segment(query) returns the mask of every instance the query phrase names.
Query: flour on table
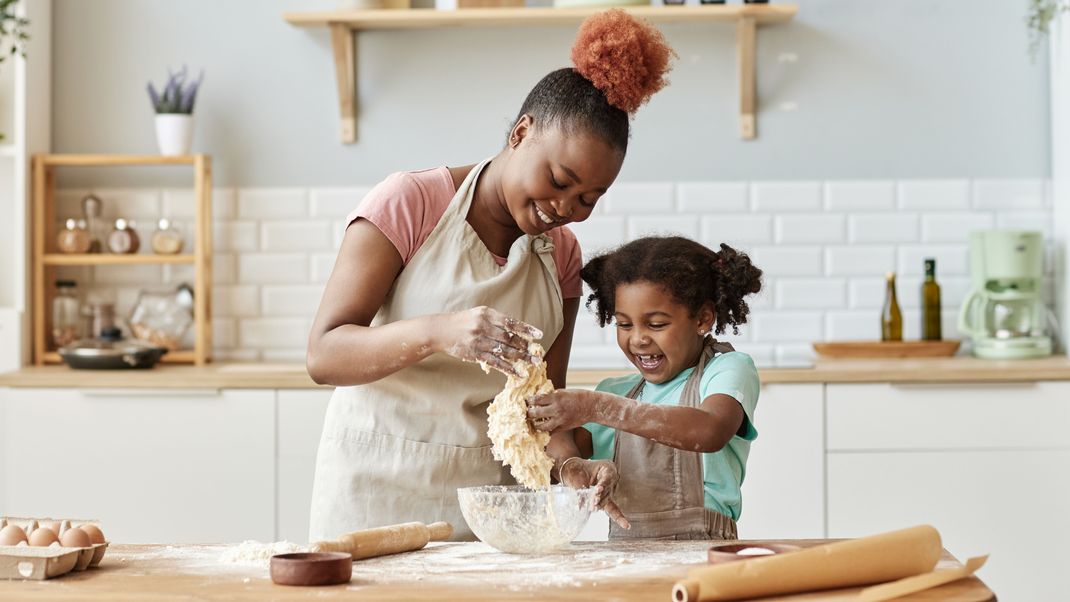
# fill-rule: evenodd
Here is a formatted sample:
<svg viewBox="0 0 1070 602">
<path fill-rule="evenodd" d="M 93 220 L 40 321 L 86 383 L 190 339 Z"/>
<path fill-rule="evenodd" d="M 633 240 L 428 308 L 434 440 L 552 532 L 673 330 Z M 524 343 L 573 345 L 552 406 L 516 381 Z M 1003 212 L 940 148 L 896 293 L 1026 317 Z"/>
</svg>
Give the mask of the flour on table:
<svg viewBox="0 0 1070 602">
<path fill-rule="evenodd" d="M 537 395 L 548 393 L 554 390 L 553 384 L 546 378 L 546 362 L 535 365 L 517 359 L 512 365 L 521 376 L 507 375 L 507 385 L 495 398 L 488 408 L 488 435 L 493 444 L 493 453 L 495 458 L 510 467 L 511 473 L 518 483 L 532 489 L 544 489 L 550 486 L 550 471 L 555 461 L 544 452 L 551 435 L 532 429 L 527 417 L 527 401 Z M 529 353 L 542 357 L 544 352 L 540 344 L 532 342 L 529 346 Z"/>
<path fill-rule="evenodd" d="M 266 566 L 273 555 L 307 551 L 307 547 L 286 541 L 266 543 L 252 540 L 247 540 L 238 545 L 227 547 L 219 558 L 221 562 L 233 564 Z"/>
</svg>

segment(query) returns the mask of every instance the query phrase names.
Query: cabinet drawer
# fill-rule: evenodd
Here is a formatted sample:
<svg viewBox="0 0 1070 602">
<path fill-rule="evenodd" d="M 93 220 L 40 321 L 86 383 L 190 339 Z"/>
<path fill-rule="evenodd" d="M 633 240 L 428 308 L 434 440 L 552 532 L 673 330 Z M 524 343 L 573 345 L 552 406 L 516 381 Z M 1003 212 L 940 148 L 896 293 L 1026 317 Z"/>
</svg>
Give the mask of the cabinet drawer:
<svg viewBox="0 0 1070 602">
<path fill-rule="evenodd" d="M 831 384 L 826 386 L 828 451 L 916 449 L 1007 449 L 1070 448 L 1070 382 L 1043 381 L 1034 383 L 931 384 Z"/>
</svg>

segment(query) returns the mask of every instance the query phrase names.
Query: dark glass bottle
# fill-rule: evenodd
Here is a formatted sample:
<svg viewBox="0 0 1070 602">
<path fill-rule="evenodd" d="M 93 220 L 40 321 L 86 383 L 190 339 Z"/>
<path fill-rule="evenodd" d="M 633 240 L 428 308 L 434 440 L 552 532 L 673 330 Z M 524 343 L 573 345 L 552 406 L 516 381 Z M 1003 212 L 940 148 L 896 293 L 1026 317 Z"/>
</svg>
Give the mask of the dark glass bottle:
<svg viewBox="0 0 1070 602">
<path fill-rule="evenodd" d="M 922 340 L 937 341 L 942 340 L 941 323 L 941 293 L 940 288 L 935 279 L 935 259 L 925 259 L 925 279 L 921 287 L 922 329 Z"/>
<path fill-rule="evenodd" d="M 902 341 L 902 314 L 897 299 L 895 287 L 895 273 L 889 272 L 886 277 L 886 294 L 881 316 L 881 325 L 882 341 Z"/>
</svg>

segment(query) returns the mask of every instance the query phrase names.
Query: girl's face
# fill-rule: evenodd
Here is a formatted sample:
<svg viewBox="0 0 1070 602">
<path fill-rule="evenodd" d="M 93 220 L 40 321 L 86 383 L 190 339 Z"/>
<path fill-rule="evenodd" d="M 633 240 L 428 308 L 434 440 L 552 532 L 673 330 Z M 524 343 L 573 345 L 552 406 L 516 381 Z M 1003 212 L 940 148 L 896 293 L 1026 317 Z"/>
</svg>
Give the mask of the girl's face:
<svg viewBox="0 0 1070 602">
<path fill-rule="evenodd" d="M 708 305 L 693 316 L 687 307 L 679 303 L 661 286 L 647 281 L 639 281 L 617 286 L 615 293 L 615 320 L 618 345 L 628 358 L 639 370 L 645 380 L 655 384 L 667 382 L 684 370 L 695 365 L 701 352 L 704 333 L 708 332 L 714 321 L 714 313 Z"/>
<path fill-rule="evenodd" d="M 533 130 L 530 118 L 525 115 L 518 122 L 511 134 L 506 153 L 507 159 L 501 180 L 501 192 L 509 212 L 524 234 L 537 235 L 568 223 L 582 221 L 589 217 L 599 199 L 618 176 L 623 160 L 623 154 L 596 136 L 581 132 L 567 134 L 557 127 L 549 127 Z"/>
</svg>

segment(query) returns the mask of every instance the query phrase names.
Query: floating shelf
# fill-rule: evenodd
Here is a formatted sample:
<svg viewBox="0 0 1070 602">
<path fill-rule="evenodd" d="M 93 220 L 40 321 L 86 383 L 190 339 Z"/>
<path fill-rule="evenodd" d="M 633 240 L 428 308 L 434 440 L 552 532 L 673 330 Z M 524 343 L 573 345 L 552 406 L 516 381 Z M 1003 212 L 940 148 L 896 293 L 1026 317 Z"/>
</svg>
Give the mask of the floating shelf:
<svg viewBox="0 0 1070 602">
<path fill-rule="evenodd" d="M 44 265 L 88 266 L 97 265 L 142 265 L 165 264 L 195 264 L 195 255 L 155 255 L 123 254 L 72 254 L 50 253 L 43 256 Z"/>
<path fill-rule="evenodd" d="M 356 142 L 356 48 L 353 33 L 364 30 L 405 29 L 425 29 L 445 27 L 518 26 L 544 26 L 576 24 L 606 7 L 586 7 L 582 8 L 473 8 L 453 10 L 418 9 L 394 9 L 285 13 L 284 19 L 296 27 L 329 27 L 331 34 L 341 118 L 341 140 L 345 143 Z M 797 6 L 786 4 L 753 4 L 725 5 L 690 6 L 638 6 L 622 8 L 631 14 L 655 22 L 728 22 L 736 24 L 739 78 L 741 138 L 748 139 L 756 138 L 755 50 L 757 26 L 777 24 L 791 20 L 797 12 Z"/>
</svg>

